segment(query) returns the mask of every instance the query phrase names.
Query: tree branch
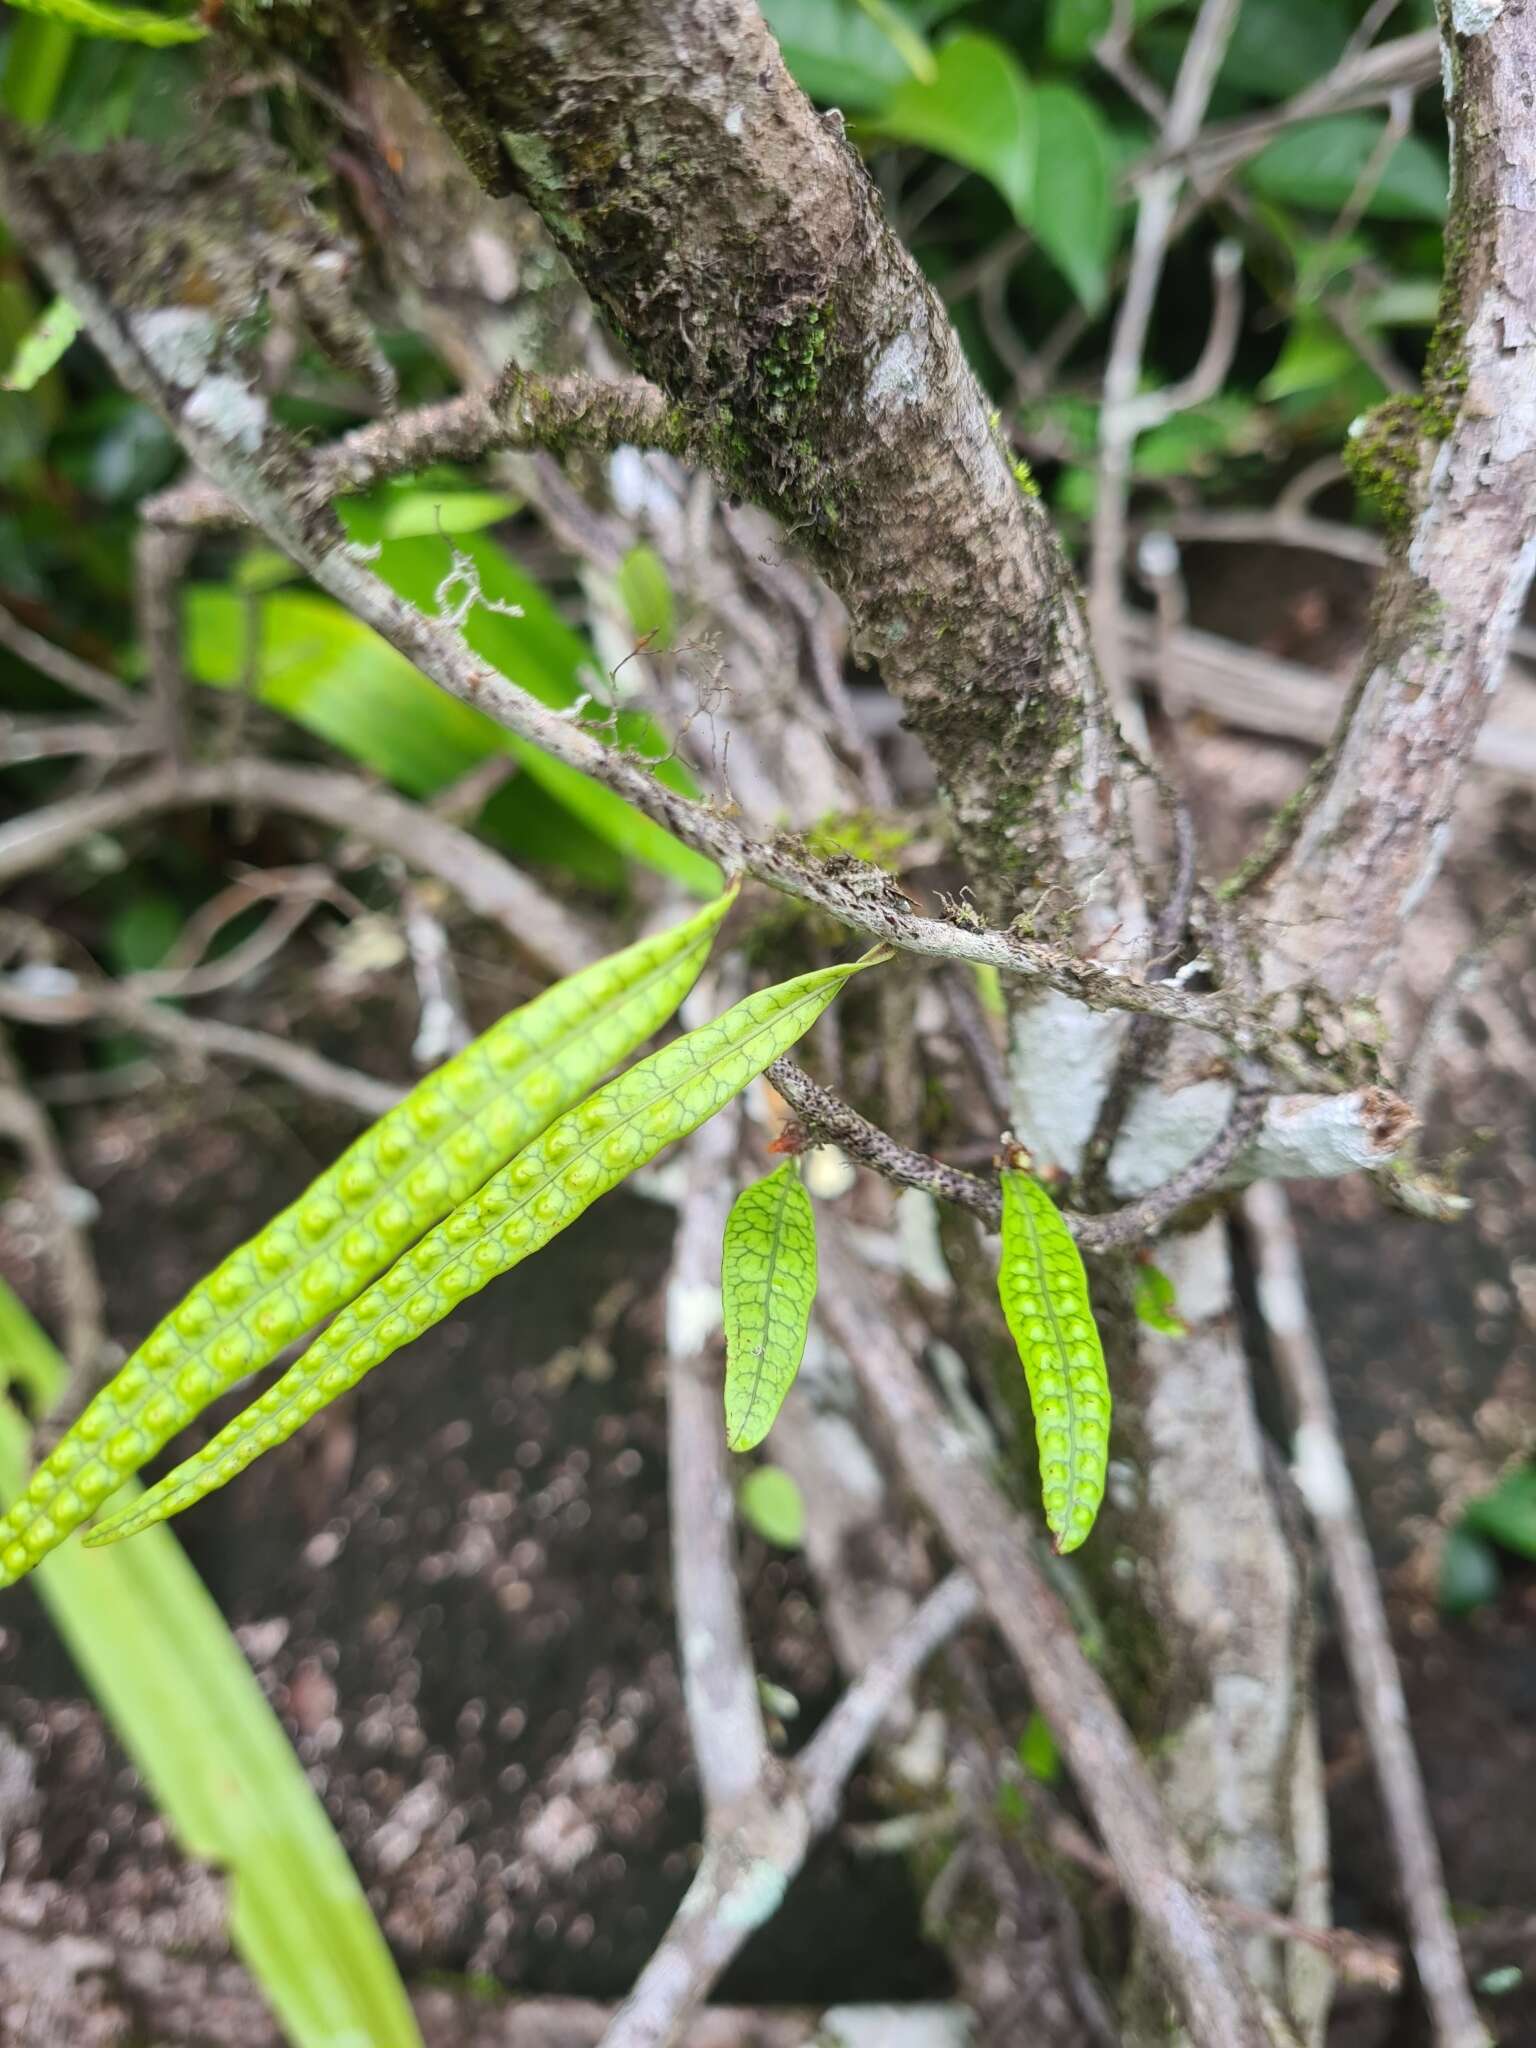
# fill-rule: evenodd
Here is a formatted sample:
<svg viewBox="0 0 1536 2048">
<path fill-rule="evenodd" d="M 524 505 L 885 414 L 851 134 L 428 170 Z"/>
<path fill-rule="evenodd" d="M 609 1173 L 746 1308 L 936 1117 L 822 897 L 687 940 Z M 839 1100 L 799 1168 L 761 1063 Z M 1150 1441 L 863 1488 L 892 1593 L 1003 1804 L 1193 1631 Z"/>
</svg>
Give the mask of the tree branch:
<svg viewBox="0 0 1536 2048">
<path fill-rule="evenodd" d="M 1376 596 L 1372 634 L 1340 732 L 1300 811 L 1295 835 L 1267 886 L 1265 911 L 1285 933 L 1269 966 L 1273 983 L 1309 979 L 1342 1001 L 1369 995 L 1393 959 L 1403 924 L 1437 871 L 1449 833 L 1452 803 L 1476 743 L 1536 566 L 1536 297 L 1536 126 L 1530 118 L 1529 82 L 1536 69 L 1536 10 L 1527 5 L 1465 10 L 1469 31 L 1457 28 L 1463 9 L 1442 8 L 1455 162 L 1440 322 L 1421 400 L 1392 400 L 1357 424 L 1352 444 L 1355 473 L 1378 498 L 1393 530 L 1393 551 Z"/>
<path fill-rule="evenodd" d="M 256 804 L 310 818 L 320 824 L 353 833 L 447 883 L 473 912 L 500 926 L 524 954 L 557 975 L 569 974 L 599 956 L 603 946 L 578 917 L 480 840 L 421 807 L 347 773 L 252 757 L 179 769 L 173 764 L 157 767 L 139 779 L 92 795 L 66 799 L 0 828 L 0 887 L 54 862 L 90 836 L 127 827 L 168 810 L 223 803 Z"/>
<path fill-rule="evenodd" d="M 688 455 L 693 447 L 684 419 L 659 390 L 642 378 L 601 379 L 580 374 L 539 379 L 511 368 L 494 385 L 407 412 L 391 415 L 355 430 L 308 457 L 301 495 L 316 508 L 380 482 L 447 462 L 471 462 L 493 453 L 539 448 L 561 452 L 581 448 L 605 451 L 622 444 Z M 143 516 L 152 526 L 211 530 L 242 525 L 247 516 L 237 502 L 210 484 L 195 480 L 165 490 L 144 504 Z"/>
<path fill-rule="evenodd" d="M 1327 1372 L 1309 1310 L 1300 1251 L 1286 1196 L 1277 1186 L 1251 1188 L 1243 1205 L 1255 1256 L 1260 1304 L 1276 1365 L 1295 1417 L 1296 1479 L 1319 1533 L 1334 1588 L 1344 1649 L 1373 1762 L 1396 1861 L 1415 1963 L 1434 2025 L 1437 2048 L 1487 2048 L 1490 2038 L 1477 2013 L 1458 1945 L 1428 1802 L 1412 1739 L 1407 1707 L 1367 1536 L 1341 1445 Z"/>
<path fill-rule="evenodd" d="M 958 1438 L 838 1230 L 824 1230 L 818 1314 L 850 1362 L 910 1484 L 958 1560 L 968 1569 L 1055 1736 L 1085 1804 L 1091 1812 L 1195 2040 L 1233 2048 L 1273 2048 L 1273 2040 L 1227 1933 L 1190 1879 L 1188 1853 L 1169 1827 L 1156 1788 L 1103 1680 L 1079 1645 L 1070 1618 L 1039 1569 L 1033 1546 L 984 1471 Z"/>
</svg>

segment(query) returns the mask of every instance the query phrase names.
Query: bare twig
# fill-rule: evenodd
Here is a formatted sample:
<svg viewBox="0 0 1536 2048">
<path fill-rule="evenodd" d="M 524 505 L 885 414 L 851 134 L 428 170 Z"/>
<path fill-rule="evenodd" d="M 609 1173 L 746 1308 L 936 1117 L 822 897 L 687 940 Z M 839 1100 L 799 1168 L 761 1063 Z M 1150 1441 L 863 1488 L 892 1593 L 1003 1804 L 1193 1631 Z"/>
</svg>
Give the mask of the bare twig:
<svg viewBox="0 0 1536 2048">
<path fill-rule="evenodd" d="M 134 721 L 142 716 L 145 706 L 114 675 L 74 655 L 24 625 L 10 610 L 0 605 L 0 646 L 71 692 L 87 697 L 124 720 Z"/>
<path fill-rule="evenodd" d="M 179 587 L 195 552 L 195 537 L 140 523 L 134 539 L 134 605 L 138 637 L 162 746 L 173 759 L 185 756 L 186 682 L 183 670 Z"/>
<path fill-rule="evenodd" d="M 1130 738 L 1144 741 L 1144 724 L 1130 694 L 1119 642 L 1121 583 L 1126 550 L 1126 514 L 1132 456 L 1145 408 L 1137 393 L 1152 314 L 1175 221 L 1183 175 L 1168 161 L 1151 168 L 1137 185 L 1137 210 L 1129 274 L 1116 316 L 1104 376 L 1090 563 L 1090 614 L 1095 645 L 1111 701 Z M 1239 0 L 1204 0 L 1188 42 L 1162 126 L 1161 145 L 1168 158 L 1178 157 L 1198 132 L 1237 16 Z M 1219 363 L 1224 375 L 1236 334 L 1235 279 L 1218 272 L 1218 294 L 1210 337 L 1188 387 L 1202 389 L 1210 368 Z"/>
<path fill-rule="evenodd" d="M 19 984 L 15 976 L 0 978 L 0 1016 L 16 1022 L 56 1028 L 104 1021 L 169 1046 L 200 1065 L 213 1055 L 275 1073 L 309 1094 L 344 1105 L 371 1121 L 399 1101 L 405 1090 L 329 1060 L 297 1042 L 216 1020 L 194 1017 L 144 998 L 117 984 L 82 985 L 60 993 L 39 994 Z"/>
<path fill-rule="evenodd" d="M 1480 981 L 1493 951 L 1513 932 L 1526 930 L 1536 908 L 1536 879 L 1529 878 L 1516 889 L 1498 912 L 1483 924 L 1442 981 L 1422 1021 L 1403 1068 L 1403 1089 L 1408 1098 L 1427 1107 L 1436 1073 L 1455 1014 Z"/>
<path fill-rule="evenodd" d="M 1287 103 L 1269 112 L 1204 125 L 1177 150 L 1164 138 L 1146 162 L 1155 165 L 1179 156 L 1193 176 L 1205 181 L 1229 174 L 1290 127 L 1329 114 L 1348 111 L 1389 100 L 1398 89 L 1420 89 L 1439 78 L 1440 41 L 1435 29 L 1425 29 L 1350 56 Z M 1146 165 L 1132 165 L 1127 175 L 1134 183 Z"/>
<path fill-rule="evenodd" d="M 850 1686 L 795 1761 L 813 1832 L 822 1833 L 834 1823 L 847 1779 L 895 1705 L 932 1654 L 982 1608 L 976 1583 L 963 1571 L 953 1571 L 929 1594 Z"/>
<path fill-rule="evenodd" d="M 421 887 L 407 883 L 401 894 L 404 930 L 420 1001 L 418 1033 L 412 1047 L 412 1059 L 419 1068 L 431 1068 L 469 1043 L 474 1034 L 466 1016 L 447 934 Z"/>
<path fill-rule="evenodd" d="M 739 1104 L 705 1124 L 688 1146 L 689 1188 L 680 1208 L 667 1296 L 669 1502 L 678 1635 L 690 1734 L 704 1798 L 707 1840 L 765 1780 L 769 1752 L 736 1577 L 734 1554 L 735 1517 L 720 1410 L 720 1247 L 734 1188 L 734 1157 L 740 1131 Z"/>
<path fill-rule="evenodd" d="M 0 1130 L 22 1154 L 42 1224 L 40 1234 L 44 1260 L 59 1321 L 63 1351 L 71 1371 L 57 1407 L 73 1414 L 93 1387 L 108 1356 L 102 1292 L 81 1211 L 90 1201 L 75 1184 L 49 1119 L 26 1088 L 8 1043 L 0 1036 Z"/>
<path fill-rule="evenodd" d="M 976 1590 L 963 1574 L 952 1574 L 922 1603 L 840 1701 L 795 1765 L 768 1768 L 765 1785 L 737 1806 L 731 1828 L 706 1847 L 703 1861 L 668 1931 L 603 2037 L 602 2048 L 663 2048 L 677 2040 L 690 2017 L 757 1926 L 775 1910 L 815 1836 L 832 1824 L 848 1776 L 884 1719 L 937 1648 L 976 1611 Z"/>
<path fill-rule="evenodd" d="M 1212 711 L 1236 727 L 1275 737 L 1321 744 L 1335 731 L 1347 690 L 1336 678 L 1198 629 L 1183 628 L 1164 641 L 1154 622 L 1143 614 L 1125 613 L 1122 627 L 1129 666 L 1154 686 L 1166 676 L 1181 707 Z M 1520 720 L 1484 723 L 1472 748 L 1472 764 L 1498 777 L 1525 784 L 1536 782 L 1536 735 Z M 1506 670 L 1505 696 L 1527 698 L 1530 687 Z M 1179 519 L 1172 526 L 1182 532 L 1188 522 Z"/>
<path fill-rule="evenodd" d="M 851 1157 L 897 1186 L 918 1188 L 970 1211 L 993 1231 L 1001 1222 L 1001 1194 L 997 1184 L 903 1146 L 810 1078 L 791 1061 L 782 1057 L 769 1068 L 768 1077 L 791 1107 L 808 1138 L 838 1145 Z M 1166 1181 L 1118 1209 L 1103 1215 L 1063 1212 L 1069 1231 L 1086 1252 L 1100 1254 L 1121 1250 L 1157 1235 L 1182 1209 L 1219 1186 L 1258 1133 L 1269 1097 L 1264 1083 L 1252 1075 L 1238 1088 L 1220 1130 L 1192 1161 Z"/>
<path fill-rule="evenodd" d="M 914 912 L 902 891 L 879 870 L 816 861 L 790 840 L 757 841 L 731 818 L 662 786 L 638 764 L 528 699 L 528 724 L 557 756 L 588 771 L 732 871 L 746 872 L 826 911 L 847 926 L 921 956 L 976 961 L 1009 974 L 1035 978 L 1092 1008 L 1145 1011 L 1216 1034 L 1245 1052 L 1269 1043 L 1272 1027 L 1225 994 L 1201 995 L 1137 980 L 1129 971 L 1007 932 L 969 927 Z M 349 828 L 379 845 L 405 849 L 409 862 L 449 883 L 473 910 L 501 924 L 530 954 L 567 973 L 600 950 L 581 933 L 576 917 L 485 845 L 425 810 L 348 775 L 252 758 L 177 771 L 157 769 L 134 784 L 54 806 L 0 828 L 0 886 L 51 863 L 82 840 L 163 811 L 206 802 L 254 802 L 292 810 Z M 488 687 L 494 678 L 464 649 L 453 654 L 454 669 Z M 415 613 L 420 628 L 438 641 L 437 625 Z M 523 693 L 496 676 L 498 687 L 522 701 Z"/>
<path fill-rule="evenodd" d="M 1300 1251 L 1286 1195 L 1279 1187 L 1267 1183 L 1250 1189 L 1243 1204 L 1258 1275 L 1259 1299 L 1275 1361 L 1295 1416 L 1295 1473 L 1322 1542 L 1337 1601 L 1341 1635 L 1394 1849 L 1415 1962 L 1433 2020 L 1437 2048 L 1486 2048 L 1489 2037 L 1476 2011 L 1458 1947 L 1423 1781 L 1414 1751 L 1403 1689 L 1364 1524 L 1343 1452 L 1326 1368 L 1309 1310 Z"/>
<path fill-rule="evenodd" d="M 468 462 L 496 452 L 535 448 L 611 448 L 621 443 L 686 453 L 691 445 L 678 413 L 655 386 L 640 377 L 605 381 L 582 375 L 536 379 L 512 368 L 495 385 L 362 426 L 311 456 L 302 488 L 306 501 L 320 506 L 391 477 L 409 474 L 445 462 Z M 243 525 L 249 515 L 235 500 L 212 485 L 196 479 L 158 494 L 144 505 L 143 516 L 152 526 L 204 530 Z"/>
<path fill-rule="evenodd" d="M 73 846 L 99 832 L 111 832 L 169 810 L 218 803 L 257 804 L 308 817 L 318 823 L 351 832 L 443 881 L 476 913 L 501 926 L 525 954 L 559 975 L 570 973 L 599 955 L 602 948 L 580 919 L 483 842 L 419 806 L 347 773 L 252 757 L 186 768 L 158 767 L 136 781 L 97 794 L 64 800 L 0 829 L 0 886 L 53 862 Z"/>
<path fill-rule="evenodd" d="M 38 719 L 0 717 L 0 765 L 15 765 L 41 759 L 92 758 L 102 760 L 126 759 L 160 750 L 160 735 L 144 720 L 132 725 L 78 718 Z"/>
</svg>

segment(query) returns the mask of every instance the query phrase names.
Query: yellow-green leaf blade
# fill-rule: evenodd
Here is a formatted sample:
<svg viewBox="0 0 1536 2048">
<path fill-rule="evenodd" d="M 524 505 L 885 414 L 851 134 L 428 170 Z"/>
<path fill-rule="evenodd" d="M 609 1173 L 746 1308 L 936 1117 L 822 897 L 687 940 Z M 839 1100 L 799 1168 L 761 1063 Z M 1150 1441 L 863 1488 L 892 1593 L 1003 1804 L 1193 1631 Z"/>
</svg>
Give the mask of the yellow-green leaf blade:
<svg viewBox="0 0 1536 2048">
<path fill-rule="evenodd" d="M 350 1863 L 282 1730 L 216 1607 L 170 1531 L 158 1530 L 143 1545 L 93 1556 L 76 1547 L 47 1558 L 36 1576 L 37 1591 L 95 1698 L 141 1773 L 183 1852 L 219 1868 L 229 1879 L 229 1935 L 295 2048 L 330 2048 L 365 2041 L 373 2048 L 419 2048 L 419 2034 L 394 1966 Z M 43 1403 L 56 1397 L 65 1380 L 64 1364 L 14 1295 L 0 1281 L 0 1376 L 22 1380 Z M 24 1481 L 28 1431 L 16 1408 L 0 1398 L 0 1500 L 13 1500 Z"/>
<path fill-rule="evenodd" d="M 429 1076 L 363 1135 L 299 1198 L 200 1282 L 136 1350 L 33 1475 L 22 1497 L 0 1521 L 0 1585 L 12 1583 L 107 1500 L 117 1487 L 228 1387 L 271 1362 L 286 1345 L 358 1295 L 409 1244 L 458 1205 L 667 1020 L 696 979 L 732 898 L 728 893 L 683 924 L 625 949 L 542 992 Z"/>
<path fill-rule="evenodd" d="M 999 1292 L 1007 1322 L 1023 1364 L 1036 1426 L 1045 1517 L 1062 1553 L 1078 1548 L 1090 1532 L 1103 1496 L 1107 1469 L 1111 1398 L 1103 1351 L 1094 1320 L 1082 1258 L 1046 1188 L 1027 1174 L 1011 1171 L 1003 1173 L 1003 1210 Z"/>
<path fill-rule="evenodd" d="M 816 1287 L 817 1263 L 814 1212 L 793 1159 L 763 1179 L 743 1189 L 730 1210 L 722 1250 L 722 1294 L 726 1347 L 724 1398 L 727 1445 L 743 1453 L 763 1442 L 798 1372 L 804 1353 Z"/>
<path fill-rule="evenodd" d="M 206 26 L 194 20 L 165 15 L 137 6 L 110 4 L 110 0 L 8 0 L 8 4 L 20 10 L 58 21 L 88 35 L 137 42 L 155 47 L 200 40 L 208 34 Z"/>
<path fill-rule="evenodd" d="M 90 1533 L 88 1543 L 111 1542 L 185 1508 L 231 1479 L 387 1358 L 444 1317 L 461 1301 L 544 1246 L 602 1195 L 716 1113 L 809 1029 L 849 977 L 867 961 L 817 971 L 747 997 L 718 1019 L 680 1038 L 619 1076 L 555 1122 L 480 1190 L 406 1253 L 319 1336 L 302 1359 L 206 1445 L 157 1484 L 136 1508 Z"/>
</svg>

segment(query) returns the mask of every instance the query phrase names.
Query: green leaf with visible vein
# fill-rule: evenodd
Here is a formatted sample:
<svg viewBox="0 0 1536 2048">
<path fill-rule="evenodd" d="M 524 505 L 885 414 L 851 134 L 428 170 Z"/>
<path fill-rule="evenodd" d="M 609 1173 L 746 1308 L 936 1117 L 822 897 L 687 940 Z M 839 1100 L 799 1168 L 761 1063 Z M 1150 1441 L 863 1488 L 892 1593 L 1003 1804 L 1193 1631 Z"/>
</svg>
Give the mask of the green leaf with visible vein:
<svg viewBox="0 0 1536 2048">
<path fill-rule="evenodd" d="M 20 1500 L 0 1520 L 0 1585 L 17 1579 L 86 1518 L 205 1406 L 357 1294 L 424 1230 L 443 1218 L 667 1020 L 697 978 L 734 893 L 728 893 L 688 922 L 636 944 L 562 981 L 502 1020 L 457 1056 L 430 1074 L 358 1140 L 293 1204 L 229 1256 L 152 1332 L 39 1466 Z"/>
<path fill-rule="evenodd" d="M 999 1290 L 1005 1316 L 1023 1364 L 1036 1426 L 1045 1514 L 1060 1553 L 1076 1549 L 1089 1534 L 1103 1496 L 1107 1470 L 1111 1399 L 1103 1351 L 1094 1320 L 1082 1258 L 1048 1190 L 1025 1172 L 1009 1171 L 1002 1175 L 1003 1209 Z"/>
<path fill-rule="evenodd" d="M 228 1934 L 235 1952 L 250 1970 L 293 2048 L 421 2048 L 413 2016 L 359 1882 L 281 1727 L 219 1612 L 170 1531 L 157 1529 L 142 1545 L 94 1556 L 76 1547 L 47 1558 L 36 1577 L 37 1592 L 95 1697 L 143 1778 L 184 1854 L 214 1866 L 228 1879 Z M 63 1362 L 13 1293 L 0 1282 L 0 1380 L 25 1385 L 33 1406 L 44 1409 L 58 1397 L 66 1378 Z M 15 1406 L 0 1398 L 0 1500 L 14 1500 L 24 1482 L 29 1431 Z"/>
<path fill-rule="evenodd" d="M 564 1115 L 410 1250 L 339 1316 L 289 1371 L 198 1452 L 153 1487 L 139 1506 L 89 1533 L 88 1544 L 112 1542 L 181 1511 L 233 1478 L 403 1346 L 448 1315 L 457 1304 L 540 1249 L 605 1193 L 710 1118 L 801 1037 L 853 974 L 887 956 L 878 949 L 860 961 L 817 971 L 749 996 L 722 1016 L 641 1061 Z"/>
<path fill-rule="evenodd" d="M 735 1452 L 749 1451 L 765 1439 L 799 1370 L 805 1347 L 816 1286 L 817 1264 L 814 1212 L 793 1159 L 739 1193 L 727 1221 L 722 1250 L 722 1292 L 726 1349 L 724 1400 L 727 1444 Z"/>
</svg>

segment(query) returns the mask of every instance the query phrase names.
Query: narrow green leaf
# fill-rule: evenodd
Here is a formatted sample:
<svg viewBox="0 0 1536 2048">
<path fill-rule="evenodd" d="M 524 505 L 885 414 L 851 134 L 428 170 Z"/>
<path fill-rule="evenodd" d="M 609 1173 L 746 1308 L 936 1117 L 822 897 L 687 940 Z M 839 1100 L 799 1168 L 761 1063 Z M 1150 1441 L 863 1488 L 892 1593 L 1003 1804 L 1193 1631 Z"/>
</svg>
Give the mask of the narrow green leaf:
<svg viewBox="0 0 1536 2048">
<path fill-rule="evenodd" d="M 1030 213 L 1034 233 L 1087 310 L 1096 311 L 1103 303 L 1108 289 L 1108 265 L 1115 245 L 1114 150 L 1109 130 L 1094 103 L 1072 87 L 1047 82 L 1034 93 L 1038 133 L 1038 173 Z"/>
<path fill-rule="evenodd" d="M 695 981 L 733 896 L 729 893 L 681 926 L 638 943 L 547 989 L 421 1081 L 401 1103 L 374 1124 L 293 1204 L 229 1256 L 150 1334 L 35 1471 L 23 1497 L 0 1520 L 0 1585 L 23 1575 L 212 1401 L 358 1293 L 425 1229 L 443 1218 L 664 1023 Z"/>
<path fill-rule="evenodd" d="M 0 387 L 10 392 L 29 392 L 55 367 L 79 331 L 80 319 L 74 307 L 65 298 L 55 298 L 19 342 Z"/>
<path fill-rule="evenodd" d="M 1011 51 L 989 37 L 964 31 L 951 36 L 937 51 L 935 76 L 927 82 L 909 76 L 865 125 L 871 133 L 924 146 L 986 176 L 1005 197 L 1019 222 L 1027 224 L 1035 185 L 1038 132 L 1035 99 L 1030 84 Z"/>
<path fill-rule="evenodd" d="M 184 1509 L 234 1477 L 396 1351 L 446 1316 L 461 1301 L 539 1250 L 597 1199 L 722 1108 L 810 1027 L 851 975 L 884 956 L 877 952 L 857 962 L 817 971 L 749 996 L 721 1017 L 643 1060 L 559 1118 L 510 1163 L 403 1255 L 317 1338 L 302 1359 L 209 1443 L 152 1488 L 138 1507 L 91 1532 L 88 1543 L 111 1542 Z"/>
<path fill-rule="evenodd" d="M 1018 1757 L 1025 1770 L 1038 1782 L 1049 1785 L 1057 1782 L 1061 1776 L 1062 1762 L 1059 1750 L 1049 1726 L 1038 1712 L 1032 1712 L 1018 1744 Z"/>
<path fill-rule="evenodd" d="M 108 0 L 7 0 L 16 9 L 62 22 L 84 34 L 157 46 L 163 46 L 200 40 L 209 32 L 201 23 L 126 5 L 108 4 Z"/>
<path fill-rule="evenodd" d="M 1003 1173 L 1002 1251 L 998 1285 L 1004 1313 L 1024 1367 L 1037 1433 L 1044 1510 L 1059 1553 L 1077 1549 L 1090 1533 L 1103 1495 L 1107 1471 L 1111 1400 L 1103 1351 L 1094 1320 L 1082 1258 L 1046 1188 L 1024 1172 Z"/>
<path fill-rule="evenodd" d="M 1243 173 L 1246 183 L 1265 197 L 1324 212 L 1335 212 L 1348 201 L 1385 130 L 1385 119 L 1365 114 L 1345 114 L 1298 124 L 1279 136 L 1254 158 Z M 1444 157 L 1420 137 L 1409 135 L 1397 145 L 1370 197 L 1366 214 L 1380 218 L 1435 221 L 1445 218 L 1449 178 Z"/>
<path fill-rule="evenodd" d="M 619 566 L 617 581 L 619 594 L 636 634 L 652 645 L 662 648 L 670 646 L 675 634 L 675 607 L 671 587 L 661 560 L 650 546 L 640 543 L 628 551 Z"/>
<path fill-rule="evenodd" d="M 1536 1561 L 1536 1465 L 1526 1465 L 1513 1471 L 1488 1493 L 1473 1501 L 1466 1510 L 1464 1525 L 1479 1535 L 1528 1560 Z"/>
<path fill-rule="evenodd" d="M 1174 1285 L 1168 1275 L 1151 1263 L 1143 1263 L 1137 1270 L 1133 1305 L 1136 1316 L 1143 1324 L 1160 1334 L 1181 1338 L 1188 1334 L 1187 1326 L 1178 1314 Z"/>
<path fill-rule="evenodd" d="M 780 1548 L 795 1549 L 803 1545 L 805 1533 L 805 1509 L 798 1486 L 789 1473 L 776 1466 L 766 1465 L 754 1469 L 743 1482 L 737 1497 L 739 1510 L 744 1520 L 765 1540 Z"/>
<path fill-rule="evenodd" d="M 804 1353 L 816 1288 L 817 1260 L 814 1213 L 794 1160 L 787 1160 L 772 1173 L 739 1193 L 729 1214 L 722 1250 L 722 1291 L 726 1349 L 724 1400 L 727 1444 L 735 1452 L 747 1452 L 765 1439 L 798 1372 Z"/>
<path fill-rule="evenodd" d="M 1438 1601 L 1443 1612 L 1458 1615 L 1468 1613 L 1499 1598 L 1502 1587 L 1502 1576 L 1498 1556 L 1490 1543 L 1463 1523 L 1448 1532 L 1441 1555 L 1438 1591 Z"/>
<path fill-rule="evenodd" d="M 1279 358 L 1258 387 L 1259 397 L 1271 402 L 1334 384 L 1359 361 L 1355 351 L 1332 326 L 1317 316 L 1301 315 L 1292 322 Z"/>
<path fill-rule="evenodd" d="M 37 1574 L 37 1591 L 94 1696 L 144 1779 L 185 1855 L 206 1862 L 227 1876 L 230 1943 L 254 1976 L 293 2048 L 419 2048 L 419 2036 L 402 1986 L 351 1865 L 269 1705 L 211 1598 L 169 1530 L 158 1530 L 143 1544 L 95 1556 L 75 1547 L 47 1559 Z M 0 1371 L 27 1385 L 40 1406 L 55 1399 L 66 1378 L 62 1361 L 13 1293 L 0 1281 Z M 0 1400 L 0 1499 L 15 1499 L 25 1475 L 28 1430 L 10 1401 Z"/>
</svg>

